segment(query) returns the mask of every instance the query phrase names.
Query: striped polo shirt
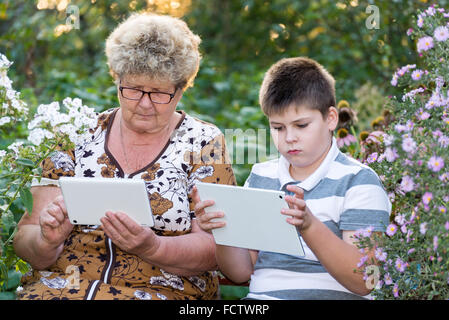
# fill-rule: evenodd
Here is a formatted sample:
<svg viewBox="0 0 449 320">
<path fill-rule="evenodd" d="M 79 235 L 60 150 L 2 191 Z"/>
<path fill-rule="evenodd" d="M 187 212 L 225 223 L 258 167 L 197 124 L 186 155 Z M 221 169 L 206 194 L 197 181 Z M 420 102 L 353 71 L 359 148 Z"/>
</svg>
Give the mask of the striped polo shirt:
<svg viewBox="0 0 449 320">
<path fill-rule="evenodd" d="M 374 231 L 384 232 L 389 222 L 389 217 L 391 210 L 391 204 L 378 176 L 371 168 L 345 155 L 338 148 L 334 137 L 332 145 L 326 157 L 317 170 L 304 181 L 295 181 L 289 174 L 289 162 L 283 157 L 254 165 L 248 178 L 245 183 L 246 187 L 288 191 L 285 187 L 289 184 L 296 184 L 304 190 L 304 198 L 310 211 L 333 232 L 341 239 L 343 230 L 356 230 L 371 226 Z M 336 281 L 326 270 L 318 260 L 305 241 L 301 238 L 305 253 L 303 257 L 260 251 L 258 257 L 250 283 L 248 299 L 362 299 L 366 298 L 352 293 Z"/>
</svg>

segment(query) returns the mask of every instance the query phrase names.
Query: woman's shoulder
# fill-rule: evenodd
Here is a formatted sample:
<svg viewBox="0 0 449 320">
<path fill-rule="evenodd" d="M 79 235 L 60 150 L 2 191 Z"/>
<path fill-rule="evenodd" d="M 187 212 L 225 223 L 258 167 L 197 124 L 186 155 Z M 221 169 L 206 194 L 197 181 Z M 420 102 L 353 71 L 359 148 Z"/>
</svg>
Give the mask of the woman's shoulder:
<svg viewBox="0 0 449 320">
<path fill-rule="evenodd" d="M 188 131 L 190 133 L 197 136 L 200 135 L 211 135 L 216 136 L 222 134 L 221 130 L 214 124 L 203 120 L 197 117 L 189 115 L 190 114 L 185 113 L 185 116 L 182 124 Z"/>
<path fill-rule="evenodd" d="M 97 120 L 97 125 L 93 130 L 94 132 L 101 128 L 101 132 L 107 129 L 114 116 L 118 109 L 119 108 L 111 108 L 101 112 L 97 112 L 97 116 L 98 122 Z"/>
</svg>

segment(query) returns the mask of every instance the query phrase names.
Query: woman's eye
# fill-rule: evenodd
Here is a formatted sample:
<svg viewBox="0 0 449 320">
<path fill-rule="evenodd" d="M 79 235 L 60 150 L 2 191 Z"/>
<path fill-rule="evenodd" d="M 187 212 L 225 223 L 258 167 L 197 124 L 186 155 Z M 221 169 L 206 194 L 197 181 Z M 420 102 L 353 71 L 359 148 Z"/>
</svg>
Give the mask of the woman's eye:
<svg viewBox="0 0 449 320">
<path fill-rule="evenodd" d="M 278 131 L 282 130 L 282 127 L 272 127 L 272 129 Z"/>
</svg>

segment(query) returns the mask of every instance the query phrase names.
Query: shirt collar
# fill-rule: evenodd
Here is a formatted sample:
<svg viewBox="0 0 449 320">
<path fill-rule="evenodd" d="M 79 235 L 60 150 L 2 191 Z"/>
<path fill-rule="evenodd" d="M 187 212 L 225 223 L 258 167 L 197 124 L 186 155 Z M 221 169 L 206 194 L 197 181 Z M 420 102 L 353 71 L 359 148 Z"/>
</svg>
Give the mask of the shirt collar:
<svg viewBox="0 0 449 320">
<path fill-rule="evenodd" d="M 315 172 L 312 173 L 306 180 L 302 181 L 296 181 L 290 176 L 289 170 L 290 164 L 286 158 L 281 155 L 279 161 L 278 174 L 281 186 L 281 190 L 285 188 L 286 184 L 296 183 L 301 188 L 307 191 L 309 191 L 315 187 L 327 174 L 331 163 L 335 160 L 339 153 L 335 137 L 333 137 L 331 147 L 328 153 L 323 161 Z"/>
</svg>

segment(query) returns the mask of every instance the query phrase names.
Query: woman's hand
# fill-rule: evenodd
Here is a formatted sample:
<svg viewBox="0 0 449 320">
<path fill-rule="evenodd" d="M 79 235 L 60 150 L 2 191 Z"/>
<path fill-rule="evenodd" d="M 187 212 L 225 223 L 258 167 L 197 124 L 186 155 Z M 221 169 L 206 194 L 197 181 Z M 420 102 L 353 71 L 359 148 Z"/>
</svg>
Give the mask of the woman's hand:
<svg viewBox="0 0 449 320">
<path fill-rule="evenodd" d="M 223 221 L 213 222 L 211 220 L 216 218 L 220 218 L 224 217 L 224 212 L 212 212 L 206 213 L 204 209 L 211 206 L 215 203 L 213 200 L 209 200 L 201 201 L 199 196 L 198 191 L 195 185 L 192 190 L 191 197 L 195 205 L 194 207 L 195 215 L 197 219 L 199 227 L 203 230 L 210 233 L 212 229 L 221 228 L 227 224 Z"/>
<path fill-rule="evenodd" d="M 137 223 L 124 213 L 120 212 L 112 213 L 114 212 L 106 212 L 105 217 L 100 219 L 104 232 L 112 241 L 115 244 L 122 250 L 136 255 L 141 257 L 144 256 L 150 256 L 155 252 L 156 252 L 160 244 L 160 239 L 150 228 L 144 227 Z"/>
<path fill-rule="evenodd" d="M 296 186 L 292 185 L 288 185 L 287 188 L 288 191 L 294 192 L 294 196 L 285 196 L 285 199 L 289 206 L 289 209 L 282 209 L 281 213 L 285 215 L 290 216 L 287 220 L 287 222 L 297 227 L 299 231 L 304 231 L 310 227 L 313 222 L 315 218 L 307 206 L 304 197 L 304 191 L 300 188 Z"/>
<path fill-rule="evenodd" d="M 41 232 L 41 239 L 48 245 L 53 248 L 60 246 L 66 239 L 72 230 L 73 226 L 68 218 L 67 211 L 62 195 L 60 195 L 47 205 L 42 211 L 39 217 L 39 221 Z"/>
</svg>

